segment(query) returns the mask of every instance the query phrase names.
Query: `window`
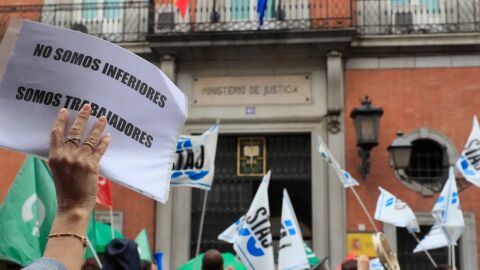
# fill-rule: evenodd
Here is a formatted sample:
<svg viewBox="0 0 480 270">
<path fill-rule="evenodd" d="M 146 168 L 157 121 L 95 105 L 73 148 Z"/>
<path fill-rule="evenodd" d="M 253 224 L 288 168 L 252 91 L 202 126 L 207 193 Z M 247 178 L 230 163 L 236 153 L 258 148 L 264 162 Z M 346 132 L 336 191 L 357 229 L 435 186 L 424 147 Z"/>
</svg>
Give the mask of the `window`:
<svg viewBox="0 0 480 270">
<path fill-rule="evenodd" d="M 403 170 L 400 169 L 395 171 L 397 178 L 405 185 L 409 188 L 426 196 L 431 196 L 441 191 L 442 188 L 448 177 L 449 167 L 455 164 L 457 156 L 455 147 L 448 137 L 438 132 L 428 128 L 422 127 L 406 135 L 404 138 L 412 144 L 412 151 L 408 167 Z"/>
<path fill-rule="evenodd" d="M 92 20 L 97 19 L 98 15 L 98 11 L 97 0 L 83 0 L 82 5 L 82 18 L 86 20 Z"/>
<path fill-rule="evenodd" d="M 412 142 L 413 147 L 409 165 L 406 169 L 405 172 L 408 177 L 414 181 L 424 184 L 428 184 L 436 186 L 435 183 L 441 183 L 441 187 L 445 183 L 448 177 L 448 159 L 445 147 L 435 140 L 429 139 L 417 139 Z"/>
</svg>

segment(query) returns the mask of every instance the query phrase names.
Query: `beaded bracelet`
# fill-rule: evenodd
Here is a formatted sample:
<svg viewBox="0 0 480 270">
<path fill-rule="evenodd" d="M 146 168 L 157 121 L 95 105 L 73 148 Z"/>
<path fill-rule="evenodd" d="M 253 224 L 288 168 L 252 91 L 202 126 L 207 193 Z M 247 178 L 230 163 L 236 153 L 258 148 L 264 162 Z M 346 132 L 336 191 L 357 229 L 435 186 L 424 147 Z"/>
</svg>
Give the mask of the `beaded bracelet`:
<svg viewBox="0 0 480 270">
<path fill-rule="evenodd" d="M 68 233 L 55 233 L 51 234 L 46 238 L 48 239 L 58 237 L 73 237 L 79 239 L 82 243 L 84 248 L 88 247 L 87 246 L 87 238 L 78 234 L 70 232 L 66 232 Z"/>
</svg>

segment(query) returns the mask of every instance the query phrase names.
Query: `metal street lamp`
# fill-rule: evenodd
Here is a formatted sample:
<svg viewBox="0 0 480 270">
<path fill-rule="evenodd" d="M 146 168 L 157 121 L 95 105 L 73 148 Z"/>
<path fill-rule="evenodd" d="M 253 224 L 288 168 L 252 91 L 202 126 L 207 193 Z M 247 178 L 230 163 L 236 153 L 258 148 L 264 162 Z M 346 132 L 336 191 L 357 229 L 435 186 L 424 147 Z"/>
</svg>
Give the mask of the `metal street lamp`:
<svg viewBox="0 0 480 270">
<path fill-rule="evenodd" d="M 390 158 L 390 163 L 392 167 L 396 170 L 403 170 L 408 167 L 410 162 L 410 158 L 413 146 L 410 141 L 406 140 L 403 136 L 403 132 L 397 132 L 397 138 L 386 148 L 389 152 Z"/>
<path fill-rule="evenodd" d="M 370 171 L 370 163 L 369 158 L 371 149 L 378 145 L 379 124 L 381 116 L 383 115 L 383 108 L 372 107 L 372 102 L 367 95 L 364 100 L 361 101 L 361 107 L 352 109 L 350 116 L 354 121 L 356 132 L 358 153 L 362 161 L 359 170 L 364 180 Z"/>
</svg>

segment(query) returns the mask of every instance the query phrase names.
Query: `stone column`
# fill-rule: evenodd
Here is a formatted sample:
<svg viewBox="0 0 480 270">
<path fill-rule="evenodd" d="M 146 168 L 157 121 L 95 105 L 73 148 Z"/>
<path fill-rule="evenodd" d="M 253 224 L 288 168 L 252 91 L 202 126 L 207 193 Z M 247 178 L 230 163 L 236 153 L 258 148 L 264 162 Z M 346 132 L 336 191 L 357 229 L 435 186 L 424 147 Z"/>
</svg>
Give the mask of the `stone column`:
<svg viewBox="0 0 480 270">
<path fill-rule="evenodd" d="M 155 238 L 155 252 L 164 252 L 163 259 L 163 267 L 166 269 L 172 269 L 171 265 L 172 261 L 172 239 L 173 231 L 172 227 L 173 215 L 173 202 L 175 198 L 175 194 L 171 190 L 167 204 L 157 203 L 156 206 Z M 172 56 L 168 55 L 163 55 L 160 60 L 160 68 L 171 80 L 175 82 L 176 76 L 175 71 L 176 69 L 175 60 Z"/>
<path fill-rule="evenodd" d="M 335 51 L 327 53 L 327 109 L 330 116 L 339 113 L 337 118 L 340 123 L 340 130 L 337 132 L 329 129 L 328 122 L 334 119 L 327 116 L 327 143 L 332 154 L 343 168 L 345 165 L 345 145 L 344 123 L 343 119 L 344 113 L 344 83 L 342 54 Z M 329 234 L 330 259 L 331 267 L 334 267 L 342 262 L 346 253 L 346 220 L 345 197 L 345 190 L 338 180 L 336 175 L 333 170 L 329 169 L 328 178 L 328 188 L 329 222 L 330 233 Z"/>
</svg>

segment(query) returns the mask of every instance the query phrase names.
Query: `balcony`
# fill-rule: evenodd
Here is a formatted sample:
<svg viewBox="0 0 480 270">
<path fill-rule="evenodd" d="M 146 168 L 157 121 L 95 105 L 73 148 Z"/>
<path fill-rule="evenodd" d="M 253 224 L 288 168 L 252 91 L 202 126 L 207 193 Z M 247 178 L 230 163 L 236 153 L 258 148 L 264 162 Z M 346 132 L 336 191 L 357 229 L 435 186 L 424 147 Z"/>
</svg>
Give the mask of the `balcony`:
<svg viewBox="0 0 480 270">
<path fill-rule="evenodd" d="M 133 42 L 144 41 L 148 32 L 149 15 L 150 5 L 148 1 L 143 1 L 139 2 L 117 2 L 70 4 L 36 5 L 6 6 L 0 6 L 0 39 L 6 29 L 11 18 L 17 17 L 84 32 L 104 39 L 113 42 Z"/>
<path fill-rule="evenodd" d="M 417 34 L 454 33 L 461 33 L 478 32 L 480 29 L 480 2 L 477 0 L 356 0 L 354 15 L 357 27 L 357 32 L 361 35 L 386 35 Z"/>
<path fill-rule="evenodd" d="M 256 0 L 191 0 L 186 14 L 182 17 L 172 1 L 158 0 L 155 6 L 155 33 L 219 32 L 240 31 L 257 31 L 259 26 Z M 352 27 L 352 2 L 347 0 L 271 0 L 267 4 L 262 31 L 277 30 L 301 30 L 324 29 L 343 29 Z"/>
</svg>

